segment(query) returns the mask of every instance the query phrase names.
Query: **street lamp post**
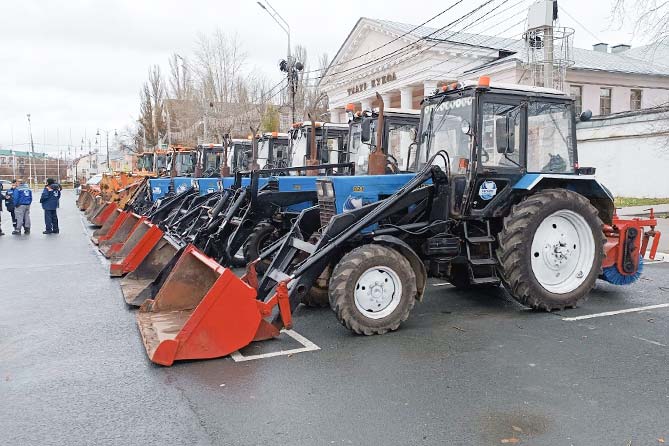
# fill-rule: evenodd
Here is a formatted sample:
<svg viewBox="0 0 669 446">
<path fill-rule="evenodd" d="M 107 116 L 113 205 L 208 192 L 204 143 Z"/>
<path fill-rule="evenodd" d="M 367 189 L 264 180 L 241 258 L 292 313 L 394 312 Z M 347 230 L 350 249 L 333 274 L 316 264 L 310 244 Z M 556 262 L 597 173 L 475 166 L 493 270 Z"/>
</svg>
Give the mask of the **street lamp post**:
<svg viewBox="0 0 669 446">
<path fill-rule="evenodd" d="M 102 130 L 106 135 L 106 160 L 107 168 L 110 172 L 111 170 L 110 162 L 109 143 L 109 135 L 110 131 L 103 129 Z M 96 133 L 96 136 L 101 136 L 99 128 Z M 114 129 L 114 137 L 118 137 L 116 129 Z"/>
<path fill-rule="evenodd" d="M 268 0 L 264 0 L 265 4 L 260 1 L 256 1 L 258 5 L 269 14 L 272 18 L 286 34 L 288 43 L 287 50 L 287 58 L 285 61 L 281 61 L 279 67 L 281 71 L 286 73 L 291 95 L 291 108 L 292 122 L 296 122 L 295 115 L 295 97 L 297 85 L 298 72 L 303 70 L 304 66 L 301 62 L 295 60 L 291 55 L 291 42 L 290 27 L 288 23 L 271 5 Z"/>
<path fill-rule="evenodd" d="M 31 147 L 31 155 L 29 158 L 29 183 L 32 189 L 33 173 L 33 165 L 35 153 L 34 152 L 34 144 L 32 132 L 31 121 L 31 114 L 26 114 L 29 126 L 30 141 Z"/>
</svg>

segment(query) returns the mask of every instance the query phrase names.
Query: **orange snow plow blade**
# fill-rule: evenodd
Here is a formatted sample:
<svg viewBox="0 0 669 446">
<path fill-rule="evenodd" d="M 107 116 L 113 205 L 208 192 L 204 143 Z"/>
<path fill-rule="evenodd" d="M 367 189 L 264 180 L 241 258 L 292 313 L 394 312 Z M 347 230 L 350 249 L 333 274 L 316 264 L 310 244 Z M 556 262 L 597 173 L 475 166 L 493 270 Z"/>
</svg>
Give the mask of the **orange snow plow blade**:
<svg viewBox="0 0 669 446">
<path fill-rule="evenodd" d="M 280 290 L 267 303 L 256 300 L 256 290 L 193 246 L 189 245 L 185 250 L 155 298 L 147 300 L 140 308 L 137 317 L 138 326 L 150 360 L 155 363 L 170 366 L 175 360 L 204 359 L 226 356 L 257 340 L 268 339 L 279 335 L 279 328 L 263 318 L 271 315 L 273 307 L 279 306 L 283 324 L 290 329 L 290 311 L 286 285 L 281 283 Z"/>
<path fill-rule="evenodd" d="M 144 220 L 141 224 L 137 225 L 135 229 L 130 235 L 121 248 L 118 253 L 113 256 L 110 266 L 110 276 L 115 277 L 120 277 L 127 273 L 134 271 L 158 243 L 163 235 L 163 231 L 156 225 Z"/>
<path fill-rule="evenodd" d="M 134 230 L 138 224 L 146 218 L 133 213 L 127 213 L 126 217 L 118 227 L 118 229 L 107 239 L 99 241 L 98 247 L 101 253 L 107 258 L 109 258 L 120 250 L 123 244 Z"/>
<path fill-rule="evenodd" d="M 100 240 L 109 237 L 104 237 L 112 231 L 115 231 L 115 225 L 117 221 L 124 213 L 120 208 L 116 208 L 113 213 L 108 217 L 104 223 L 101 228 L 96 229 L 91 236 L 91 240 L 94 244 L 98 245 Z"/>
<path fill-rule="evenodd" d="M 114 212 L 114 210 L 118 208 L 116 204 L 112 202 L 108 202 L 103 206 L 101 206 L 97 212 L 90 219 L 90 224 L 97 226 L 103 226 L 106 221 Z"/>
<path fill-rule="evenodd" d="M 158 277 L 163 269 L 172 261 L 179 250 L 179 248 L 171 243 L 165 237 L 161 237 L 134 269 L 121 280 L 121 290 L 125 301 L 128 305 L 135 306 L 139 306 L 146 300 L 153 297 L 153 283 Z"/>
</svg>

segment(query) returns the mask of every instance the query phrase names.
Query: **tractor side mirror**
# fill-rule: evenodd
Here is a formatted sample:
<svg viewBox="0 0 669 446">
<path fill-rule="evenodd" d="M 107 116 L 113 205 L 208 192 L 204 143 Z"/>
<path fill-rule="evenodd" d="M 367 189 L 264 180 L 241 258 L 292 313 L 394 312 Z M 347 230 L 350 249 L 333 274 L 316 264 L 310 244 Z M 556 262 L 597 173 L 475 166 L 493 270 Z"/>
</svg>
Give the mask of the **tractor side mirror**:
<svg viewBox="0 0 669 446">
<path fill-rule="evenodd" d="M 361 141 L 364 143 L 370 143 L 371 141 L 371 123 L 372 119 L 368 117 L 364 117 L 362 121 L 361 126 Z"/>
<path fill-rule="evenodd" d="M 508 116 L 496 118 L 495 125 L 496 140 L 497 152 L 501 154 L 513 153 L 515 144 L 515 126 L 510 125 L 511 122 Z"/>
</svg>

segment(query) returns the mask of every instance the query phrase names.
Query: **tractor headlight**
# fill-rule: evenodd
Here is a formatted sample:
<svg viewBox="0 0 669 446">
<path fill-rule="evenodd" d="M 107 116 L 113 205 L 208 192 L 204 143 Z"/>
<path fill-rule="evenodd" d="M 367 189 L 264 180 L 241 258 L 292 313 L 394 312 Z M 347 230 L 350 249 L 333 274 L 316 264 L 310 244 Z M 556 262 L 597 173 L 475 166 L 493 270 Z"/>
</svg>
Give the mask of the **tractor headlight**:
<svg viewBox="0 0 669 446">
<path fill-rule="evenodd" d="M 319 198 L 324 196 L 324 190 L 323 183 L 319 181 L 316 182 L 316 187 L 317 195 Z"/>
<path fill-rule="evenodd" d="M 333 184 L 330 182 L 324 182 L 323 185 L 324 192 L 324 196 L 328 198 L 334 198 L 334 191 Z"/>
</svg>

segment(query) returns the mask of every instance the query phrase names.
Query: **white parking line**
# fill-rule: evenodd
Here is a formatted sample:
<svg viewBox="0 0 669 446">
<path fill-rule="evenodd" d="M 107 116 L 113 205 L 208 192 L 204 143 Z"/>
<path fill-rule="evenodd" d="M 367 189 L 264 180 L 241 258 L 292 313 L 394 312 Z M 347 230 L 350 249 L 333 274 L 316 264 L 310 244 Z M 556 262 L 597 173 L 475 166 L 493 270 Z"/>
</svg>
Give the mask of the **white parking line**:
<svg viewBox="0 0 669 446">
<path fill-rule="evenodd" d="M 656 341 L 649 340 L 641 337 L 633 336 L 632 336 L 633 338 L 647 342 L 651 344 L 663 347 L 667 347 L 667 345 L 660 343 Z"/>
<path fill-rule="evenodd" d="M 660 252 L 657 252 L 654 260 L 651 260 L 647 258 L 644 258 L 644 264 L 665 263 L 669 263 L 669 254 Z"/>
<path fill-rule="evenodd" d="M 444 286 L 452 286 L 452 284 L 448 282 L 444 282 L 442 283 L 435 283 L 431 285 L 435 287 Z"/>
<path fill-rule="evenodd" d="M 669 308 L 669 302 L 664 304 L 650 305 L 650 306 L 631 308 L 622 310 L 605 312 L 599 313 L 566 318 L 562 318 L 563 321 L 576 321 L 595 318 L 600 317 L 611 316 L 621 314 L 630 313 L 662 308 Z"/>
<path fill-rule="evenodd" d="M 282 333 L 284 333 L 291 337 L 302 345 L 304 347 L 294 349 L 265 353 L 256 355 L 244 356 L 238 351 L 234 352 L 230 354 L 231 358 L 236 362 L 241 362 L 260 359 L 306 352 L 320 350 L 320 347 L 293 330 L 282 330 Z"/>
</svg>

